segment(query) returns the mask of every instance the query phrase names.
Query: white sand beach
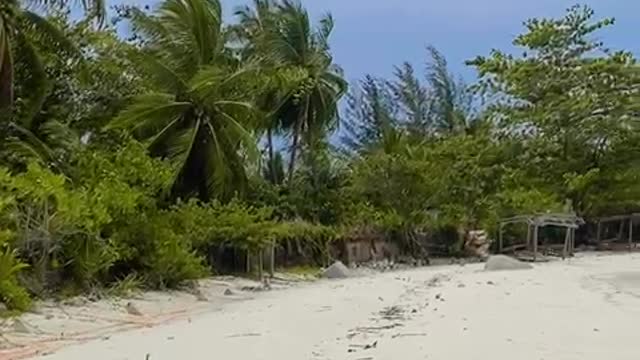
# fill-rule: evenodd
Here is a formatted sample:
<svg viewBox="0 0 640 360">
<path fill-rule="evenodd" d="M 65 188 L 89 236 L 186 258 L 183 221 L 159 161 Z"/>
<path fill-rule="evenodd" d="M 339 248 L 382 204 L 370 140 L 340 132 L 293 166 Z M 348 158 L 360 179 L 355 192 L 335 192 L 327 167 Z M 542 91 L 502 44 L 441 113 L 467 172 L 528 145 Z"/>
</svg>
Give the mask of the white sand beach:
<svg viewBox="0 0 640 360">
<path fill-rule="evenodd" d="M 272 291 L 234 296 L 195 303 L 177 295 L 163 314 L 160 310 L 152 319 L 146 315 L 156 306 L 152 302 L 139 318 L 138 326 L 90 329 L 70 335 L 56 346 L 42 346 L 46 341 L 23 343 L 21 347 L 8 348 L 0 352 L 0 359 L 21 359 L 33 357 L 50 360 L 171 360 L 182 359 L 291 360 L 311 359 L 316 360 L 478 359 L 509 360 L 584 360 L 609 358 L 619 360 L 637 360 L 640 353 L 640 254 L 586 254 L 567 260 L 536 264 L 533 269 L 495 272 L 483 272 L 483 264 L 430 267 L 338 280 L 324 280 Z M 45 328 L 48 321 L 62 322 L 39 314 L 29 319 L 29 325 Z M 101 317 L 99 311 L 86 316 Z M 38 347 L 38 355 L 28 351 Z"/>
</svg>

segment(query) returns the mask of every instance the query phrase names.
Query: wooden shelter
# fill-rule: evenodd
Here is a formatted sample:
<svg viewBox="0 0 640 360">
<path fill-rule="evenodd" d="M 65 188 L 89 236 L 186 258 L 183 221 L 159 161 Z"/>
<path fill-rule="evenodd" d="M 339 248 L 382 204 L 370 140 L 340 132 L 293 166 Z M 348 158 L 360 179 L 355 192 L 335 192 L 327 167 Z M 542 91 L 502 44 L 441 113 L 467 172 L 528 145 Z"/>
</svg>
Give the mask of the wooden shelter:
<svg viewBox="0 0 640 360">
<path fill-rule="evenodd" d="M 547 213 L 545 214 L 538 214 L 520 215 L 508 218 L 501 219 L 499 222 L 498 247 L 499 254 L 504 251 L 503 244 L 503 235 L 504 227 L 509 224 L 516 224 L 518 223 L 527 225 L 527 230 L 526 249 L 533 251 L 533 259 L 535 262 L 538 251 L 539 237 L 539 229 L 545 227 L 552 226 L 566 228 L 564 242 L 562 250 L 562 255 L 563 259 L 568 256 L 574 253 L 575 245 L 575 230 L 584 224 L 584 220 L 573 213 Z"/>
<path fill-rule="evenodd" d="M 597 228 L 596 233 L 596 242 L 599 247 L 605 242 L 609 243 L 612 242 L 626 242 L 629 251 L 637 247 L 638 243 L 633 241 L 633 228 L 637 221 L 640 217 L 640 213 L 631 213 L 629 214 L 617 215 L 613 216 L 603 217 L 596 219 Z M 618 231 L 615 238 L 602 239 L 603 231 L 603 227 L 615 222 L 619 223 Z M 626 239 L 624 237 L 624 230 L 628 225 L 628 231 Z"/>
</svg>

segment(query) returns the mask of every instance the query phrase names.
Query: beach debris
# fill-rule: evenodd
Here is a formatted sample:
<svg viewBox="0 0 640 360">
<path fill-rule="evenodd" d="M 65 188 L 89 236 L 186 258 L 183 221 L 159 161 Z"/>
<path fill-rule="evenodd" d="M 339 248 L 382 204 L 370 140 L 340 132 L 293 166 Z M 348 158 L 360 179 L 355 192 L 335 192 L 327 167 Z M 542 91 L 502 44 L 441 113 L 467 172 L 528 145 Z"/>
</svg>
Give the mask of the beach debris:
<svg viewBox="0 0 640 360">
<path fill-rule="evenodd" d="M 392 338 L 405 337 L 414 337 L 427 336 L 427 333 L 400 333 L 392 335 Z"/>
<path fill-rule="evenodd" d="M 233 291 L 231 289 L 227 288 L 224 292 L 224 295 L 227 296 L 234 295 Z"/>
<path fill-rule="evenodd" d="M 513 258 L 503 255 L 493 255 L 495 256 L 490 256 L 488 260 L 485 265 L 485 271 L 493 271 L 512 270 L 516 270 L 533 269 L 532 265 L 525 263 Z"/>
<path fill-rule="evenodd" d="M 388 320 L 403 320 L 404 318 L 404 310 L 399 306 L 391 306 L 385 308 L 379 312 L 379 313 L 383 319 Z"/>
<path fill-rule="evenodd" d="M 264 289 L 265 290 L 271 290 L 271 286 L 270 279 L 268 277 L 264 277 L 262 281 L 262 285 Z"/>
<path fill-rule="evenodd" d="M 427 281 L 426 280 L 425 285 L 428 287 L 437 287 L 441 285 L 444 282 L 451 280 L 451 276 L 444 274 L 436 274 Z"/>
<path fill-rule="evenodd" d="M 347 278 L 351 276 L 350 270 L 340 261 L 336 261 L 323 272 L 323 277 L 330 279 L 340 279 Z"/>
<path fill-rule="evenodd" d="M 194 295 L 198 301 L 204 302 L 208 302 L 208 298 L 205 296 L 201 290 L 202 289 L 196 288 L 194 292 Z"/>
<path fill-rule="evenodd" d="M 365 345 L 364 350 L 372 349 L 377 347 L 378 340 L 377 342 L 377 340 L 375 341 L 371 344 Z"/>
<path fill-rule="evenodd" d="M 468 232 L 465 237 L 464 250 L 468 255 L 480 258 L 485 259 L 489 256 L 489 248 L 491 244 L 491 241 L 488 237 L 485 231 L 481 230 L 474 230 Z"/>
<path fill-rule="evenodd" d="M 128 302 L 125 307 L 126 310 L 128 314 L 136 316 L 142 316 L 142 315 L 141 311 L 133 304 L 134 303 Z"/>
<path fill-rule="evenodd" d="M 243 291 L 250 292 L 260 292 L 266 289 L 261 285 L 256 285 L 254 286 L 244 286 L 240 289 Z M 230 291 L 232 290 L 227 289 Z"/>
<path fill-rule="evenodd" d="M 258 337 L 262 335 L 263 334 L 257 333 L 246 333 L 242 334 L 235 334 L 227 336 L 227 338 L 231 338 L 246 337 Z"/>
<path fill-rule="evenodd" d="M 355 352 L 358 348 L 363 350 L 367 350 L 376 348 L 378 343 L 378 341 L 377 340 L 370 344 L 361 345 L 359 344 L 350 344 L 349 347 L 348 352 Z"/>
<path fill-rule="evenodd" d="M 383 331 L 388 330 L 399 327 L 403 327 L 404 325 L 396 322 L 392 324 L 380 326 L 360 327 L 350 330 L 346 337 L 348 339 L 352 338 L 359 334 L 375 334 Z"/>
</svg>

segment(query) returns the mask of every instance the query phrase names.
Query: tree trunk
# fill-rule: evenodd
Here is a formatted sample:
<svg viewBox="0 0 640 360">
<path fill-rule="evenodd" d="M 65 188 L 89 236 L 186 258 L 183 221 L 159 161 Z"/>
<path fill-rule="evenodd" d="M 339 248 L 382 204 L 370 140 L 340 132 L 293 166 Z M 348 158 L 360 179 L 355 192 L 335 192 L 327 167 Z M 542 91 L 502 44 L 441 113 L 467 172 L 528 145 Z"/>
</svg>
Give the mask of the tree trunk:
<svg viewBox="0 0 640 360">
<path fill-rule="evenodd" d="M 14 82 L 13 64 L 11 50 L 8 43 L 5 43 L 4 53 L 0 55 L 3 59 L 0 59 L 0 120 L 8 119 L 11 112 L 11 108 L 13 104 L 14 91 L 13 80 Z"/>
<path fill-rule="evenodd" d="M 295 125 L 293 135 L 291 153 L 288 172 L 288 180 L 289 184 L 291 184 L 295 168 L 295 162 L 296 162 L 299 139 L 303 124 L 306 120 L 307 113 L 306 108 L 307 110 L 306 102 L 304 106 L 301 107 L 299 116 Z"/>
<path fill-rule="evenodd" d="M 268 154 L 269 158 L 268 157 L 269 165 L 269 169 L 272 183 L 277 184 L 279 179 L 276 178 L 276 174 L 274 165 L 274 159 L 273 138 L 272 130 L 270 127 L 267 131 L 268 150 Z"/>
</svg>

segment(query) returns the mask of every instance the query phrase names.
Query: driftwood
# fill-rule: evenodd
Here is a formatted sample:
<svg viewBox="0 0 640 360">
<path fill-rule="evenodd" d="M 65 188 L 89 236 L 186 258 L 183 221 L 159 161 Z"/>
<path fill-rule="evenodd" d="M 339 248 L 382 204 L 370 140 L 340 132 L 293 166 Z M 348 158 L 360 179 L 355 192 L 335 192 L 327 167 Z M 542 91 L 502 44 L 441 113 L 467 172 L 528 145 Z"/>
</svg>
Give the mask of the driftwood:
<svg viewBox="0 0 640 360">
<path fill-rule="evenodd" d="M 501 252 L 504 253 L 511 253 L 515 252 L 519 250 L 522 250 L 527 248 L 527 244 L 517 244 L 511 246 L 505 247 L 504 246 Z"/>
</svg>

